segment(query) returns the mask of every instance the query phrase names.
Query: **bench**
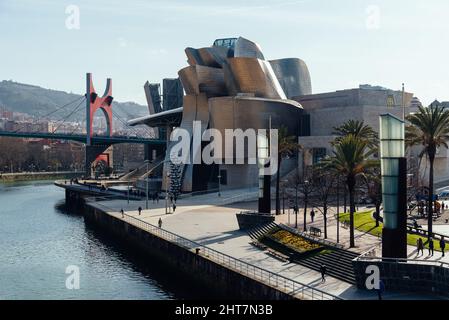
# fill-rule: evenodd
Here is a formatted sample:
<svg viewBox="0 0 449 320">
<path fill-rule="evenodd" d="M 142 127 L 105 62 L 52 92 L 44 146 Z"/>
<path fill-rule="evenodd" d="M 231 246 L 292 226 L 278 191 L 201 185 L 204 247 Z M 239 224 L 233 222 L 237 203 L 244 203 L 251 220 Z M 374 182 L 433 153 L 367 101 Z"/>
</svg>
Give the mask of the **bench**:
<svg viewBox="0 0 449 320">
<path fill-rule="evenodd" d="M 268 247 L 263 244 L 257 241 L 252 241 L 249 243 L 259 249 L 264 250 L 268 249 L 266 248 Z"/>
<path fill-rule="evenodd" d="M 314 235 L 315 236 L 321 236 L 321 229 L 314 227 L 309 227 L 309 230 L 310 234 Z"/>
<path fill-rule="evenodd" d="M 271 256 L 283 262 L 285 262 L 289 261 L 290 258 L 288 256 L 281 253 L 277 251 L 270 249 L 268 249 L 266 253 Z"/>
</svg>

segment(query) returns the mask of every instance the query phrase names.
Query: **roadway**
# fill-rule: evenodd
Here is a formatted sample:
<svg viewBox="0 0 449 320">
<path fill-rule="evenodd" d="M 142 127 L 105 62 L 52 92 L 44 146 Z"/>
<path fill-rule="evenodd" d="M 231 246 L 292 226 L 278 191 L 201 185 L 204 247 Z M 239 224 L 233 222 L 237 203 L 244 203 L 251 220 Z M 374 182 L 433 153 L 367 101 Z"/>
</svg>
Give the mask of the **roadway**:
<svg viewBox="0 0 449 320">
<path fill-rule="evenodd" d="M 0 136 L 8 137 L 40 139 L 65 140 L 86 143 L 87 139 L 86 135 L 55 133 L 29 132 L 20 132 L 0 131 Z M 136 137 L 120 136 L 92 136 L 91 141 L 92 145 L 99 145 L 123 143 L 152 144 L 150 145 L 165 145 L 167 141 L 160 139 L 148 139 Z"/>
</svg>

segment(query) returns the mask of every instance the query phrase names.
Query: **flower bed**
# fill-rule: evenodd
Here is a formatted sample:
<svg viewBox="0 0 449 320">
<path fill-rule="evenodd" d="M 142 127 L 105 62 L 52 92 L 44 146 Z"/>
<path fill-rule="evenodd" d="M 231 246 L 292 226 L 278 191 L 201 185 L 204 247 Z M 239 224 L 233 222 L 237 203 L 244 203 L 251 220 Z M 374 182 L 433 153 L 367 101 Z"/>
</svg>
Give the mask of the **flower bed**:
<svg viewBox="0 0 449 320">
<path fill-rule="evenodd" d="M 279 244 L 287 247 L 292 250 L 293 250 L 297 253 L 301 254 L 316 252 L 321 251 L 324 247 L 320 244 L 312 242 L 297 235 L 291 233 L 285 230 L 277 230 L 272 233 L 265 236 L 268 237 L 267 238 Z"/>
</svg>

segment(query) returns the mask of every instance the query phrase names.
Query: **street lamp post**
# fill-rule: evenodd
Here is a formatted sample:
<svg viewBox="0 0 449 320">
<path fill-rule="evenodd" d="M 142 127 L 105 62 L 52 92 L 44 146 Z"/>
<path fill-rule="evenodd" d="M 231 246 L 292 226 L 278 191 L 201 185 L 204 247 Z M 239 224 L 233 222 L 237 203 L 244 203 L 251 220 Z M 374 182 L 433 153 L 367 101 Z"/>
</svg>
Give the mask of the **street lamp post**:
<svg viewBox="0 0 449 320">
<path fill-rule="evenodd" d="M 340 207 L 339 197 L 340 187 L 340 180 L 338 176 L 337 181 L 337 243 L 339 243 L 339 225 Z"/>
<path fill-rule="evenodd" d="M 295 197 L 295 228 L 298 228 L 298 210 L 299 212 L 298 203 L 298 184 L 296 184 L 295 189 L 295 194 L 296 192 Z"/>
<path fill-rule="evenodd" d="M 282 210 L 282 213 L 285 214 L 285 189 L 283 189 L 282 198 L 282 208 L 283 206 Z"/>
<path fill-rule="evenodd" d="M 218 178 L 218 195 L 220 198 L 221 194 L 220 192 L 221 182 L 221 176 L 219 173 Z"/>
<path fill-rule="evenodd" d="M 165 214 L 171 213 L 170 210 L 168 203 L 168 180 L 170 177 L 170 175 L 167 171 L 166 180 L 167 178 L 166 182 L 165 195 Z"/>
<path fill-rule="evenodd" d="M 146 177 L 146 207 L 147 211 L 149 207 L 149 192 L 148 188 L 149 190 L 148 181 L 148 174 Z M 149 171 L 149 160 L 146 160 L 147 169 L 146 171 L 147 175 Z"/>
<path fill-rule="evenodd" d="M 129 205 L 130 199 L 130 183 L 128 179 L 127 197 L 127 201 Z"/>
<path fill-rule="evenodd" d="M 308 199 L 308 195 L 309 189 L 308 191 L 309 182 L 310 181 L 306 180 L 304 182 L 304 218 L 304 222 L 303 229 L 305 233 L 307 230 L 307 209 Z"/>
</svg>

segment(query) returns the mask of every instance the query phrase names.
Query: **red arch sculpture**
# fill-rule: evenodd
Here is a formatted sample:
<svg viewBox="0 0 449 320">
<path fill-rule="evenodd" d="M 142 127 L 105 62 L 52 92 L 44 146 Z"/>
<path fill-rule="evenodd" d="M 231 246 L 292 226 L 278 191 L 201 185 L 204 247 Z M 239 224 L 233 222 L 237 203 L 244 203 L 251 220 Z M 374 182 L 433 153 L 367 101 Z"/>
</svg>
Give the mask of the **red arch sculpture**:
<svg viewBox="0 0 449 320">
<path fill-rule="evenodd" d="M 109 136 L 112 136 L 112 103 L 113 99 L 112 94 L 112 80 L 108 77 L 105 91 L 102 97 L 98 96 L 94 88 L 91 73 L 87 73 L 86 76 L 86 120 L 87 145 L 91 145 L 91 139 L 93 136 L 93 118 L 95 113 L 98 109 L 102 110 L 105 116 L 108 128 L 108 132 Z"/>
</svg>

